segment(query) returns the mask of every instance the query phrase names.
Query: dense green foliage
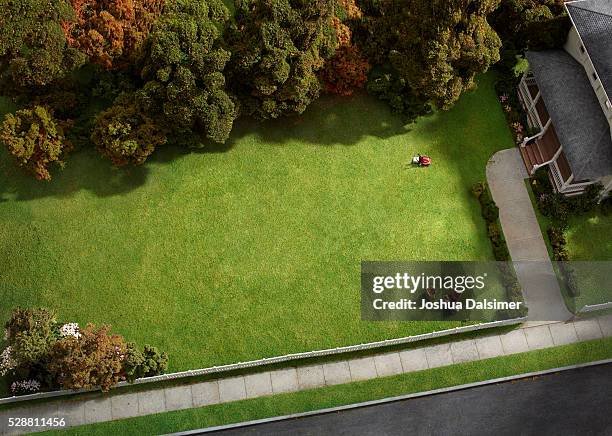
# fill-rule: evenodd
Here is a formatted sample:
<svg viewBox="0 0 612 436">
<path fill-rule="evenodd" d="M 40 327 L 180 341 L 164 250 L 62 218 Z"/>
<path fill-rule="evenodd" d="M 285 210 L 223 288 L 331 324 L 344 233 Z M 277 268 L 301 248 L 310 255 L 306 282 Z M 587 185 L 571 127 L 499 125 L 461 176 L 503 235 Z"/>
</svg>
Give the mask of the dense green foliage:
<svg viewBox="0 0 612 436">
<path fill-rule="evenodd" d="M 156 147 L 165 143 L 166 139 L 165 132 L 135 103 L 133 95 L 125 95 L 118 99 L 113 106 L 100 114 L 96 119 L 91 139 L 101 153 L 107 157 L 117 166 L 123 166 L 129 164 L 138 165 L 144 163 L 148 156 L 152 154 Z"/>
<path fill-rule="evenodd" d="M 456 102 L 463 92 L 473 88 L 476 74 L 484 72 L 499 59 L 500 39 L 487 22 L 487 16 L 499 5 L 499 0 L 412 0 L 401 2 L 391 0 L 365 1 L 364 13 L 366 17 L 360 26 L 360 43 L 376 63 L 388 62 L 406 82 L 413 93 L 422 98 L 433 101 L 437 106 L 446 109 Z"/>
<path fill-rule="evenodd" d="M 321 86 L 317 73 L 323 66 L 324 60 L 332 55 L 335 44 L 335 37 L 332 25 L 334 6 L 334 0 L 291 1 L 287 0 L 238 0 L 235 21 L 228 30 L 227 39 L 232 51 L 231 68 L 231 85 L 241 100 L 244 112 L 261 119 L 277 118 L 282 115 L 303 113 L 310 103 L 319 96 Z"/>
<path fill-rule="evenodd" d="M 490 16 L 493 26 L 504 43 L 504 48 L 511 51 L 515 54 L 519 54 L 526 49 L 540 50 L 558 47 L 564 43 L 571 24 L 563 5 L 565 0 L 501 0 L 501 6 Z"/>
<path fill-rule="evenodd" d="M 60 124 L 45 107 L 37 106 L 30 109 L 19 110 L 14 114 L 8 114 L 0 126 L 0 142 L 5 144 L 9 152 L 17 161 L 18 165 L 33 173 L 38 180 L 51 180 L 49 169 L 50 164 L 64 165 L 63 158 L 73 147 L 65 138 L 63 129 Z"/>
<path fill-rule="evenodd" d="M 6 346 L 0 353 L 0 376 L 8 376 L 14 394 L 35 392 L 40 390 L 61 388 L 65 389 L 98 388 L 107 391 L 119 381 L 126 380 L 131 382 L 140 377 L 162 374 L 167 368 L 168 356 L 147 345 L 140 351 L 134 343 L 126 344 L 122 336 L 110 334 L 110 326 L 95 327 L 92 323 L 81 330 L 77 323 L 59 324 L 55 312 L 45 309 L 29 309 L 15 308 L 5 326 L 5 336 Z"/>
<path fill-rule="evenodd" d="M 3 92 L 12 91 L 13 86 L 26 87 L 47 85 L 57 79 L 63 77 L 70 71 L 84 62 L 85 56 L 76 50 L 68 47 L 61 27 L 63 22 L 72 20 L 75 16 L 67 0 L 0 0 L 0 85 Z"/>
<path fill-rule="evenodd" d="M 168 4 L 145 44 L 142 62 L 141 77 L 145 82 L 144 87 L 138 91 L 137 98 L 148 115 L 153 114 L 160 117 L 163 123 L 180 135 L 192 130 L 215 142 L 222 143 L 226 141 L 231 131 L 236 112 L 234 101 L 226 90 L 224 70 L 231 54 L 220 46 L 221 33 L 219 28 L 229 17 L 228 10 L 220 0 L 178 0 Z"/>
</svg>

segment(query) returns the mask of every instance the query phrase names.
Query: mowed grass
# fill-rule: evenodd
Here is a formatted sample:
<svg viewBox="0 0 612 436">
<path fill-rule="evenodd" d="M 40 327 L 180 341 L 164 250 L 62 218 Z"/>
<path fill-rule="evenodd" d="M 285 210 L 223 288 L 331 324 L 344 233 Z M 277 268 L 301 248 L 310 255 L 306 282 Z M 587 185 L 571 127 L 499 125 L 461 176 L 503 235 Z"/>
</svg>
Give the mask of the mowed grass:
<svg viewBox="0 0 612 436">
<path fill-rule="evenodd" d="M 570 295 L 567 288 L 562 284 L 561 288 L 567 307 L 574 312 L 588 305 L 607 303 L 612 301 L 612 285 L 609 278 L 612 265 L 612 216 L 603 214 L 600 207 L 586 214 L 570 216 L 565 236 L 567 241 L 566 248 L 570 261 L 575 262 L 573 265 L 580 294 L 577 298 Z M 551 219 L 541 214 L 537 207 L 532 189 L 526 180 L 528 190 L 550 257 L 554 260 L 551 246 L 547 231 L 551 223 Z M 562 277 L 557 267 L 558 277 Z"/>
<path fill-rule="evenodd" d="M 4 323 L 14 306 L 45 306 L 57 308 L 61 320 L 112 324 L 115 331 L 140 344 L 149 343 L 167 351 L 171 357 L 170 371 L 182 370 L 411 335 L 458 325 L 444 322 L 361 322 L 360 317 L 360 261 L 365 260 L 489 260 L 493 257 L 479 208 L 469 191 L 474 183 L 484 179 L 485 163 L 495 151 L 514 146 L 493 89 L 494 75 L 481 77 L 478 90 L 465 95 L 453 110 L 422 119 L 416 125 L 406 126 L 386 106 L 365 95 L 342 99 L 322 98 L 301 117 L 263 124 L 239 123 L 227 146 L 211 146 L 192 152 L 171 148 L 160 149 L 143 167 L 117 170 L 89 147 L 71 155 L 64 171 L 55 171 L 52 183 L 40 183 L 21 173 L 2 150 L 0 157 L 0 321 Z M 433 156 L 432 168 L 409 168 L 410 157 L 418 152 Z"/>
</svg>

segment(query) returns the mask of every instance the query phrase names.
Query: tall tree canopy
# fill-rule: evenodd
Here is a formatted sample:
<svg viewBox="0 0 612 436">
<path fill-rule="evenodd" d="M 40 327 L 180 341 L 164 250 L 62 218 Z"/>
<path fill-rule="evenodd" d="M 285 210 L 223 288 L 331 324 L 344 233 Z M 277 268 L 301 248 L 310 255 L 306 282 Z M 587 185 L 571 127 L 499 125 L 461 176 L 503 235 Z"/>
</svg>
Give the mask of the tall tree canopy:
<svg viewBox="0 0 612 436">
<path fill-rule="evenodd" d="M 501 38 L 506 49 L 522 51 L 528 48 L 538 50 L 552 48 L 563 44 L 571 25 L 564 8 L 564 0 L 501 0 L 501 6 L 491 15 L 491 23 Z"/>
<path fill-rule="evenodd" d="M 232 50 L 231 71 L 231 83 L 242 102 L 244 111 L 249 114 L 261 119 L 276 118 L 285 114 L 302 113 L 310 103 L 319 96 L 321 85 L 316 72 L 322 68 L 325 59 L 331 57 L 336 43 L 332 22 L 334 11 L 334 0 L 237 0 L 235 22 L 230 28 L 227 37 Z"/>
<path fill-rule="evenodd" d="M 99 64 L 108 69 L 121 66 L 127 62 L 129 57 L 148 34 L 154 22 L 162 12 L 164 0 L 70 0 L 76 14 L 76 21 L 64 23 L 64 31 L 70 46 L 77 48 L 89 56 L 92 62 Z"/>
<path fill-rule="evenodd" d="M 417 96 L 433 100 L 440 108 L 448 108 L 458 99 L 463 91 L 473 87 L 475 75 L 485 71 L 499 59 L 500 39 L 487 21 L 487 17 L 499 4 L 499 0 L 407 0 L 403 1 L 385 0 L 367 0 L 364 10 L 368 15 L 361 30 L 360 40 L 372 58 L 380 62 L 388 61 Z"/>
<path fill-rule="evenodd" d="M 136 94 L 146 113 L 159 116 L 163 124 L 177 132 L 186 132 L 192 130 L 215 142 L 224 143 L 229 136 L 236 116 L 236 109 L 233 99 L 226 90 L 224 72 L 225 66 L 231 54 L 220 46 L 221 34 L 220 30 L 229 17 L 229 12 L 220 0 L 175 0 L 168 3 L 164 11 L 144 45 L 141 74 L 146 85 Z"/>
<path fill-rule="evenodd" d="M 78 50 L 68 47 L 62 29 L 62 23 L 73 19 L 74 15 L 69 3 L 65 0 L 0 0 L 0 78 L 14 85 L 25 87 L 34 86 L 44 86 L 65 75 L 69 71 L 83 63 L 85 58 Z"/>
</svg>

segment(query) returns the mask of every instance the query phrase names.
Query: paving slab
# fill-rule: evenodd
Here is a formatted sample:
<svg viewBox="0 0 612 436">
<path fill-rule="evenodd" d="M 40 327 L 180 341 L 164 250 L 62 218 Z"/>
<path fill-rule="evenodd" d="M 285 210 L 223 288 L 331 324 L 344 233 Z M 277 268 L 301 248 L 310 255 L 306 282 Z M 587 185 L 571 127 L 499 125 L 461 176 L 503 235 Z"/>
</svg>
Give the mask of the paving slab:
<svg viewBox="0 0 612 436">
<path fill-rule="evenodd" d="M 164 389 L 166 410 L 169 411 L 180 410 L 194 407 L 193 406 L 193 398 L 190 384 L 186 386 L 180 386 L 168 388 Z"/>
<path fill-rule="evenodd" d="M 494 200 L 498 206 L 504 206 L 510 203 L 514 204 L 517 203 L 526 205 L 525 201 L 528 200 L 531 205 L 527 190 L 522 179 L 517 179 L 515 180 L 504 180 L 500 181 L 496 180 L 491 180 L 489 183 L 489 187 Z M 525 215 L 521 216 L 525 218 Z"/>
<path fill-rule="evenodd" d="M 520 217 L 520 211 L 526 212 L 520 208 L 514 209 L 503 209 L 503 212 L 500 211 L 500 221 L 507 241 L 511 241 L 535 238 L 541 238 L 542 233 L 533 211 L 528 211 L 531 213 L 526 213 L 527 217 Z"/>
<path fill-rule="evenodd" d="M 351 382 L 351 377 L 349 365 L 347 361 L 338 361 L 340 362 L 327 363 L 323 365 L 325 381 L 327 385 L 333 385 L 347 383 Z"/>
<path fill-rule="evenodd" d="M 217 404 L 220 402 L 219 385 L 217 380 L 209 381 L 208 382 L 198 383 L 191 386 L 192 390 L 193 403 L 195 407 L 200 407 L 208 405 Z"/>
<path fill-rule="evenodd" d="M 475 341 L 470 339 L 451 343 L 451 352 L 454 363 L 458 363 L 474 361 L 479 359 L 479 356 Z"/>
<path fill-rule="evenodd" d="M 477 338 L 475 340 L 477 350 L 479 355 L 481 359 L 486 359 L 500 356 L 504 354 L 504 350 L 499 335 L 495 335 L 491 336 L 488 336 Z"/>
<path fill-rule="evenodd" d="M 111 407 L 111 401 L 109 397 L 104 398 L 97 398 L 88 400 L 84 402 L 85 422 L 87 424 L 99 422 L 112 420 Z"/>
<path fill-rule="evenodd" d="M 220 402 L 227 402 L 239 400 L 242 400 L 246 398 L 246 389 L 244 380 L 244 376 L 238 376 L 225 379 L 219 379 L 218 382 L 219 388 Z"/>
<path fill-rule="evenodd" d="M 298 390 L 299 384 L 298 386 L 297 369 L 295 368 L 291 368 L 287 369 L 277 370 L 271 372 L 271 377 L 272 391 L 275 393 L 293 392 Z"/>
<path fill-rule="evenodd" d="M 573 323 L 560 323 L 550 324 L 549 327 L 552 337 L 554 345 L 565 345 L 573 343 L 578 342 L 578 337 Z"/>
<path fill-rule="evenodd" d="M 596 319 L 588 319 L 584 320 L 576 321 L 573 323 L 576 330 L 577 335 L 580 341 L 585 341 L 595 339 L 602 338 L 603 335 L 598 322 Z"/>
<path fill-rule="evenodd" d="M 325 386 L 325 378 L 323 369 L 323 365 L 313 365 L 309 366 L 297 367 L 298 383 L 301 389 L 310 389 Z"/>
<path fill-rule="evenodd" d="M 408 372 L 418 371 L 428 369 L 428 364 L 424 349 L 422 348 L 418 348 L 410 350 L 406 350 L 399 353 L 403 371 Z"/>
<path fill-rule="evenodd" d="M 500 335 L 500 338 L 505 354 L 511 354 L 525 352 L 529 350 L 529 349 L 524 331 L 524 329 L 516 329 L 502 335 Z"/>
<path fill-rule="evenodd" d="M 426 356 L 428 363 L 429 368 L 432 368 L 450 365 L 454 363 L 452 358 L 452 354 L 450 348 L 450 344 L 441 344 L 436 346 L 428 347 L 425 350 Z"/>
<path fill-rule="evenodd" d="M 522 286 L 525 302 L 529 310 L 528 317 L 530 321 L 565 321 L 570 319 L 572 315 L 567 309 L 559 287 L 558 280 L 547 254 L 546 259 L 539 261 L 515 261 L 514 264 L 517 274 L 518 279 Z M 509 242 L 509 246 L 514 260 L 515 258 L 512 249 L 512 242 Z M 543 240 L 541 240 L 542 251 L 546 252 Z"/>
<path fill-rule="evenodd" d="M 511 240 L 507 240 L 507 244 L 513 261 L 545 261 L 549 259 L 547 250 L 541 234 L 535 237 Z"/>
<path fill-rule="evenodd" d="M 540 325 L 542 326 L 533 327 L 524 329 L 525 334 L 530 351 L 531 350 L 542 349 L 542 348 L 551 347 L 554 345 L 551 333 L 548 325 Z"/>
<path fill-rule="evenodd" d="M 160 413 L 166 411 L 165 404 L 165 397 L 163 389 L 155 389 L 157 390 L 138 392 L 139 415 L 144 415 Z"/>
<path fill-rule="evenodd" d="M 137 393 L 127 393 L 125 394 L 115 395 L 111 397 L 111 411 L 113 419 L 121 419 L 138 416 L 139 412 L 138 402 L 138 398 Z"/>
<path fill-rule="evenodd" d="M 350 370 L 351 377 L 352 381 L 367 380 L 376 378 L 377 376 L 376 366 L 373 357 L 364 357 L 366 358 L 352 359 L 348 361 Z"/>
<path fill-rule="evenodd" d="M 612 336 L 612 315 L 605 315 L 607 316 L 602 316 L 598 317 L 598 320 L 603 336 L 606 337 Z"/>
<path fill-rule="evenodd" d="M 271 376 L 270 372 L 262 372 L 264 373 L 259 373 L 245 376 L 245 382 L 246 392 L 247 398 L 253 398 L 272 394 L 272 387 Z"/>
<path fill-rule="evenodd" d="M 374 356 L 374 360 L 376 368 L 377 373 L 379 377 L 383 377 L 397 375 L 403 373 L 403 370 L 400 357 L 398 351 L 393 353 L 388 353 L 381 355 Z"/>
<path fill-rule="evenodd" d="M 60 412 L 57 416 L 65 418 L 66 426 L 76 426 L 85 424 L 85 409 L 83 401 L 63 401 L 58 404 Z"/>
</svg>

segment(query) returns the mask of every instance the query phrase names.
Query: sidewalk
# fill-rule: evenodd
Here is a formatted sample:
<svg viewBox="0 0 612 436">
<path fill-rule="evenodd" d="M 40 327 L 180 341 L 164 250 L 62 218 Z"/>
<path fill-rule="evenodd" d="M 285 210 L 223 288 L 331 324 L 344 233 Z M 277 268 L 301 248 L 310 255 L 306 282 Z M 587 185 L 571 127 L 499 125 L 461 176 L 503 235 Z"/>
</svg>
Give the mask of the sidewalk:
<svg viewBox="0 0 612 436">
<path fill-rule="evenodd" d="M 530 321 L 556 321 L 567 320 L 572 317 L 565 304 L 532 204 L 524 182 L 528 175 L 517 148 L 499 151 L 490 159 L 486 169 L 487 180 L 494 200 L 499 208 L 500 221 L 524 296 L 525 302 L 529 310 L 528 317 Z"/>
<path fill-rule="evenodd" d="M 612 336 L 612 315 L 602 317 L 565 323 L 552 323 L 536 326 L 526 326 L 506 333 L 480 337 L 473 339 L 394 352 L 330 363 L 270 371 L 167 388 L 163 388 L 135 393 L 118 393 L 113 396 L 97 394 L 66 400 L 23 406 L 0 412 L 0 434 L 17 434 L 34 431 L 34 428 L 17 431 L 8 428 L 8 417 L 64 417 L 68 427 L 191 408 L 251 398 L 377 378 L 495 357 L 594 339 Z"/>
</svg>

